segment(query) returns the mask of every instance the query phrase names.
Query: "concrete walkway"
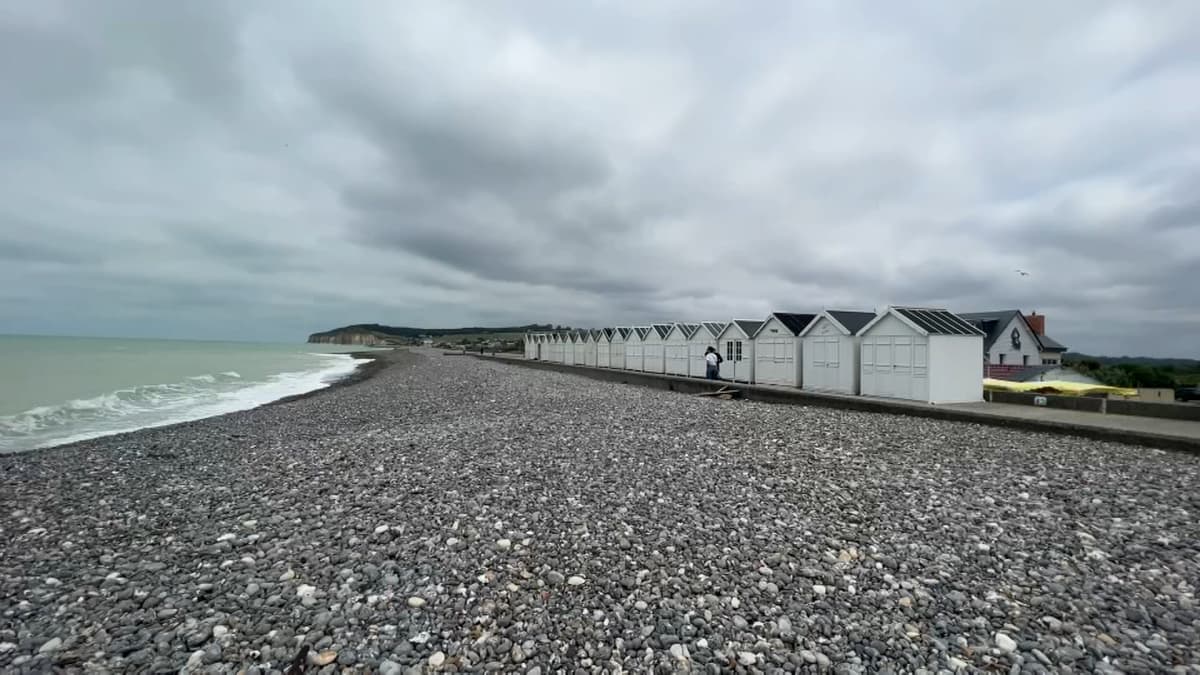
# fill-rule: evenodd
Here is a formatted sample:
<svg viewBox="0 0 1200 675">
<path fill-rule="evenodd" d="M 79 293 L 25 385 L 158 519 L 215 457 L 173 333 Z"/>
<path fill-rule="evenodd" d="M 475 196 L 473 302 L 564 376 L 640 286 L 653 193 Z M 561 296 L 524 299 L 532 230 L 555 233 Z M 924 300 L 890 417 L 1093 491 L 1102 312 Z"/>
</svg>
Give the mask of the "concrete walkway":
<svg viewBox="0 0 1200 675">
<path fill-rule="evenodd" d="M 1196 440 L 1200 444 L 1200 422 L 1115 414 L 1105 414 L 999 403 L 977 402 L 964 404 L 954 404 L 948 407 L 981 414 L 1079 426 L 1088 426 L 1107 429 L 1118 429 L 1136 433 Z"/>
<path fill-rule="evenodd" d="M 983 402 L 934 405 L 917 402 L 869 397 L 828 394 L 785 387 L 719 382 L 668 375 L 527 360 L 519 355 L 502 354 L 481 356 L 477 352 L 474 356 L 513 364 L 519 366 L 567 372 L 595 379 L 660 388 L 685 393 L 712 391 L 722 386 L 735 386 L 746 399 L 774 403 L 835 407 L 890 414 L 897 414 L 1011 427 L 1200 453 L 1200 422 L 1075 411 L 1010 404 Z"/>
</svg>

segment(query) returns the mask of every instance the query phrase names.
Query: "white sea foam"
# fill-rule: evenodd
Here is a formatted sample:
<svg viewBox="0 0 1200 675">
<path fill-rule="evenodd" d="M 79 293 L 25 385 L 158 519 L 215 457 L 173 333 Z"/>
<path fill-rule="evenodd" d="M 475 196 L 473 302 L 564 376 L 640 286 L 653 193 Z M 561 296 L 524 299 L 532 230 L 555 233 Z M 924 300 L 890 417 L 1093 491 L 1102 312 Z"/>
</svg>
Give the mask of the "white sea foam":
<svg viewBox="0 0 1200 675">
<path fill-rule="evenodd" d="M 91 398 L 71 400 L 59 405 L 39 406 L 15 415 L 0 416 L 0 452 L 51 446 L 146 428 L 168 425 L 248 409 L 283 398 L 321 389 L 348 375 L 370 359 L 358 359 L 346 354 L 319 354 L 323 361 L 310 370 L 278 373 L 259 381 L 243 381 L 241 375 L 235 371 L 186 377 L 182 382 L 147 385 L 110 392 Z"/>
</svg>

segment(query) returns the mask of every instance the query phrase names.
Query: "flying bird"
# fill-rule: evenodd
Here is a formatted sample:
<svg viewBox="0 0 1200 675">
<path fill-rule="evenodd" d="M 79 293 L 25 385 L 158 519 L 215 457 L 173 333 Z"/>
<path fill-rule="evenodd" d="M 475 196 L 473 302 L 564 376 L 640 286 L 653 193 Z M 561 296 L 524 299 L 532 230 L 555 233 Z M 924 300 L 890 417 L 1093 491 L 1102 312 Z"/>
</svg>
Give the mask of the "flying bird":
<svg viewBox="0 0 1200 675">
<path fill-rule="evenodd" d="M 1022 276 L 1030 276 L 1030 273 L 1027 271 L 1019 269 L 1018 269 L 1014 271 Z"/>
</svg>

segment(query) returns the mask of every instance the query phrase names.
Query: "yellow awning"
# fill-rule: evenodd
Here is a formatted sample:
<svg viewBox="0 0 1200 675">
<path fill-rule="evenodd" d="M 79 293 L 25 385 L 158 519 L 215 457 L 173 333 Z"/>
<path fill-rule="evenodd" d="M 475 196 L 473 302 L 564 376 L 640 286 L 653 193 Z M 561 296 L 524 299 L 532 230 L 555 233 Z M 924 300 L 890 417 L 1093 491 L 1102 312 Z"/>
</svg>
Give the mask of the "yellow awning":
<svg viewBox="0 0 1200 675">
<path fill-rule="evenodd" d="M 1138 395 L 1137 389 L 1063 381 L 1016 382 L 987 378 L 983 379 L 984 390 L 1045 393 L 1080 396 L 1098 394 L 1108 394 L 1126 397 L 1134 397 Z"/>
</svg>

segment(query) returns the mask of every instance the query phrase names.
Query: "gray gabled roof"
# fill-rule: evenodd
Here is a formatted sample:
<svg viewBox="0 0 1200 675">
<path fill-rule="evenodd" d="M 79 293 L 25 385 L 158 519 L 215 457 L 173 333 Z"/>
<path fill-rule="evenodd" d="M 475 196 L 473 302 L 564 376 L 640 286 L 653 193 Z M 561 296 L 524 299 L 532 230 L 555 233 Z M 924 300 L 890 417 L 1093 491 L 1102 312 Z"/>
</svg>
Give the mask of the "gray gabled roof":
<svg viewBox="0 0 1200 675">
<path fill-rule="evenodd" d="M 874 312 L 840 310 L 827 310 L 827 314 L 850 333 L 850 335 L 855 335 L 877 316 Z"/>
<path fill-rule="evenodd" d="M 618 332 L 622 340 L 627 339 L 633 330 L 633 327 L 617 327 L 615 330 Z"/>
<path fill-rule="evenodd" d="M 731 326 L 735 326 L 748 337 L 752 337 L 762 325 L 763 321 L 747 320 L 733 320 L 724 326 L 722 332 L 729 329 Z"/>
<path fill-rule="evenodd" d="M 652 324 L 653 329 L 657 334 L 660 339 L 665 338 L 669 334 L 673 327 L 673 324 L 663 324 Z"/>
<path fill-rule="evenodd" d="M 768 322 L 771 317 L 776 318 L 794 336 L 798 335 L 818 316 L 814 314 L 784 313 L 786 312 L 774 312 L 768 318 Z M 766 321 L 760 323 L 760 325 L 757 330 L 761 330 Z"/>
<path fill-rule="evenodd" d="M 649 326 L 637 326 L 632 329 L 636 332 L 639 339 L 643 340 L 649 335 L 653 328 Z"/>
<path fill-rule="evenodd" d="M 959 316 L 977 328 L 984 336 L 984 348 L 985 352 L 989 351 L 1001 337 L 1010 322 L 1022 314 L 1017 310 L 1000 310 L 996 311 L 960 313 Z M 1029 332 L 1033 333 L 1032 329 L 1027 325 Z"/>
<path fill-rule="evenodd" d="M 715 338 L 723 331 L 727 324 L 728 323 L 722 322 L 706 321 L 700 323 L 700 327 L 697 331 L 706 331 L 709 337 Z"/>
<path fill-rule="evenodd" d="M 1068 347 L 1062 344 L 1046 335 L 1039 335 L 1035 333 L 1035 337 L 1041 345 L 1044 351 L 1067 351 Z"/>
<path fill-rule="evenodd" d="M 679 327 L 685 338 L 690 340 L 693 335 L 699 330 L 700 326 L 699 324 L 691 323 L 677 323 L 676 326 Z"/>
<path fill-rule="evenodd" d="M 1018 310 L 997 310 L 986 312 L 959 313 L 958 315 L 979 329 L 985 335 L 984 344 L 985 352 L 990 351 L 993 345 L 1001 338 L 1004 330 L 1014 318 L 1019 317 L 1029 331 L 1034 337 L 1043 351 L 1066 351 L 1067 347 L 1047 336 L 1038 334 L 1029 324 L 1023 313 Z"/>
</svg>

